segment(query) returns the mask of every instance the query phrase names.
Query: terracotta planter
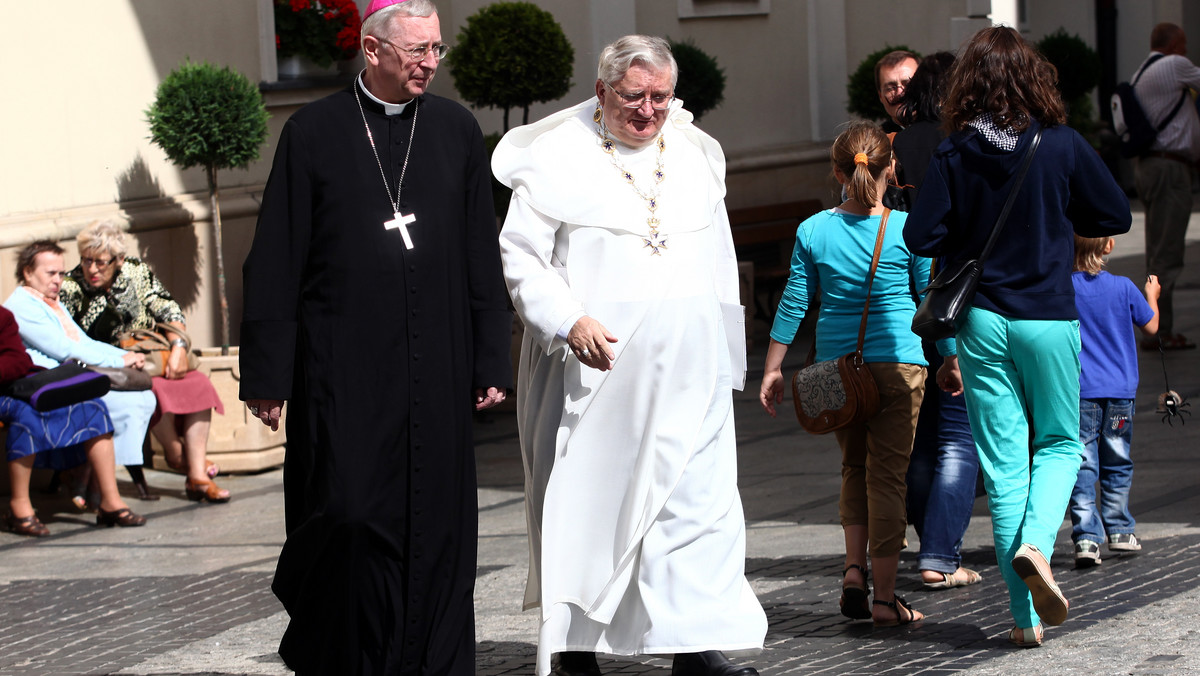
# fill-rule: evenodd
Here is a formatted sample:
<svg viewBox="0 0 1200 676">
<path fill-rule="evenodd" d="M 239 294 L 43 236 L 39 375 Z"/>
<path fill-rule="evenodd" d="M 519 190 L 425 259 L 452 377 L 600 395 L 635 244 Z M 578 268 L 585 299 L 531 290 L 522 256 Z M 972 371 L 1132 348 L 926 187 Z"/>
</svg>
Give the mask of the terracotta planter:
<svg viewBox="0 0 1200 676">
<path fill-rule="evenodd" d="M 283 423 L 286 419 L 286 405 L 279 431 L 273 431 L 251 416 L 238 397 L 240 370 L 237 347 L 232 347 L 228 356 L 220 356 L 220 348 L 202 349 L 199 370 L 209 377 L 221 398 L 225 409 L 225 415 L 213 414 L 208 443 L 208 458 L 219 465 L 222 472 L 255 472 L 281 466 L 284 460 L 286 438 Z M 161 447 L 152 435 L 148 435 L 153 453 L 153 468 L 169 470 Z"/>
</svg>

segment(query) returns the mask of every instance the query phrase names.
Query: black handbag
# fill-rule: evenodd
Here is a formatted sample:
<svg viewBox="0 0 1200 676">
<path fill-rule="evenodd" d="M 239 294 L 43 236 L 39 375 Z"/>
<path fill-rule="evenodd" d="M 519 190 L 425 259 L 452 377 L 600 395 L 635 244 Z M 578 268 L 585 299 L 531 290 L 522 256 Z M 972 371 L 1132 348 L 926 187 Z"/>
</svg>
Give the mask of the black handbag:
<svg viewBox="0 0 1200 676">
<path fill-rule="evenodd" d="M 943 267 L 932 281 L 922 292 L 924 296 L 912 320 L 911 330 L 924 340 L 938 340 L 955 335 L 959 320 L 964 317 L 972 302 L 982 275 L 984 263 L 994 246 L 1016 198 L 1040 141 L 1043 130 L 1039 128 L 1032 140 L 1004 205 L 994 225 L 988 240 L 977 258 L 963 260 Z"/>
<path fill-rule="evenodd" d="M 100 397 L 108 393 L 110 389 L 109 379 L 90 370 L 85 366 L 73 360 L 69 360 L 56 367 L 35 372 L 8 384 L 0 389 L 0 393 L 29 403 L 36 410 L 45 412 Z"/>
</svg>

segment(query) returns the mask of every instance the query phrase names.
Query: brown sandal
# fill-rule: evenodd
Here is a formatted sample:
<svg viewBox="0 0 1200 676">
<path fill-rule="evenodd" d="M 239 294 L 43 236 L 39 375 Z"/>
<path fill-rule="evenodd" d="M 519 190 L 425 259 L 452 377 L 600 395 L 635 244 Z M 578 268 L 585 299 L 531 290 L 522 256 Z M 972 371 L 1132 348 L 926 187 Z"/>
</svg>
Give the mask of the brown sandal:
<svg viewBox="0 0 1200 676">
<path fill-rule="evenodd" d="M 50 535 L 49 529 L 37 518 L 36 514 L 23 518 L 19 518 L 10 513 L 4 517 L 4 523 L 8 530 L 17 535 L 32 537 L 44 537 Z"/>
<path fill-rule="evenodd" d="M 124 508 L 113 511 L 107 511 L 101 508 L 97 514 L 96 520 L 98 526 L 109 527 L 115 526 L 124 527 L 136 527 L 143 526 L 146 522 L 146 518 L 133 512 L 128 508 Z"/>
<path fill-rule="evenodd" d="M 213 481 L 206 481 L 196 482 L 189 479 L 185 483 L 185 491 L 188 499 L 192 501 L 206 501 L 212 503 L 223 503 L 228 502 L 231 498 L 227 491 L 223 491 Z"/>
</svg>

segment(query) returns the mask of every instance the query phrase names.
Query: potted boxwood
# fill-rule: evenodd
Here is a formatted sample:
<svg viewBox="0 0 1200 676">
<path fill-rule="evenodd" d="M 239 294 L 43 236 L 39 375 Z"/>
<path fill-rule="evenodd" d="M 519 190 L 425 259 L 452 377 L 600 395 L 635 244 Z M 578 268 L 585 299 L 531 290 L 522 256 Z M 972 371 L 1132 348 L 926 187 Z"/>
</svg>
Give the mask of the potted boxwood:
<svg viewBox="0 0 1200 676">
<path fill-rule="evenodd" d="M 706 112 L 716 107 L 723 101 L 725 78 L 723 71 L 718 65 L 716 59 L 702 50 L 690 40 L 684 41 L 669 40 L 670 48 L 678 66 L 679 74 L 675 95 L 682 100 L 686 109 L 693 114 L 697 123 Z"/>
<path fill-rule="evenodd" d="M 245 410 L 240 404 L 236 382 L 240 376 L 236 356 L 230 356 L 230 319 L 225 279 L 219 194 L 218 170 L 245 167 L 258 158 L 268 133 L 267 122 L 269 117 L 258 88 L 242 74 L 227 67 L 187 61 L 165 77 L 158 88 L 155 100 L 146 112 L 152 142 L 163 150 L 172 163 L 183 169 L 200 166 L 204 169 L 210 198 L 221 325 L 221 349 L 202 354 L 200 370 L 209 376 L 225 404 L 227 414 L 214 421 L 210 431 L 209 454 L 219 454 L 221 467 L 229 471 L 250 471 L 282 464 L 283 431 L 273 432 L 260 424 L 247 425 Z M 160 466 L 161 457 L 156 457 L 155 465 Z"/>
<path fill-rule="evenodd" d="M 550 13 L 529 2 L 497 2 L 481 9 L 469 17 L 457 37 L 457 44 L 448 59 L 454 85 L 462 97 L 474 107 L 502 108 L 504 132 L 509 130 L 509 112 L 511 108 L 523 108 L 523 124 L 529 123 L 529 107 L 534 103 L 555 100 L 567 94 L 571 86 L 570 76 L 573 68 L 574 50 L 561 27 Z"/>
<path fill-rule="evenodd" d="M 567 94 L 571 86 L 570 76 L 573 68 L 574 50 L 561 27 L 550 13 L 529 2 L 498 2 L 487 6 L 470 16 L 457 36 L 457 43 L 447 59 L 454 85 L 463 99 L 474 107 L 502 108 L 503 112 L 503 132 L 510 130 L 509 110 L 521 107 L 523 124 L 529 123 L 529 108 L 533 103 L 555 100 Z M 492 183 L 495 212 L 502 218 L 506 213 L 512 191 L 493 177 Z M 496 133 L 486 136 L 489 157 L 503 134 Z"/>
<path fill-rule="evenodd" d="M 1049 62 L 1055 66 L 1058 74 L 1057 86 L 1068 111 L 1067 125 L 1078 131 L 1096 146 L 1095 109 L 1091 99 L 1091 92 L 1099 84 L 1102 67 L 1099 54 L 1077 35 L 1068 34 L 1062 27 L 1041 39 L 1035 46 Z"/>
</svg>

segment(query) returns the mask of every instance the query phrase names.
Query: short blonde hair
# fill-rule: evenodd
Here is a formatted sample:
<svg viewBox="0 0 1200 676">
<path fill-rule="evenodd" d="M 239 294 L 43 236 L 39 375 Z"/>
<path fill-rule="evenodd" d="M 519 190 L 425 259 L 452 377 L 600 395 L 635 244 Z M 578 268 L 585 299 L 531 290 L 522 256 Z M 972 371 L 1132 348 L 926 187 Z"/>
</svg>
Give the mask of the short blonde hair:
<svg viewBox="0 0 1200 676">
<path fill-rule="evenodd" d="M 1101 272 L 1105 262 L 1104 255 L 1109 242 L 1112 238 L 1106 237 L 1085 238 L 1075 234 L 1074 239 L 1074 270 L 1086 273 L 1091 276 L 1096 276 Z"/>
<path fill-rule="evenodd" d="M 79 255 L 83 257 L 89 254 L 108 254 L 117 259 L 123 259 L 127 252 L 124 235 L 120 228 L 110 221 L 94 221 L 77 235 L 76 240 Z"/>
</svg>

